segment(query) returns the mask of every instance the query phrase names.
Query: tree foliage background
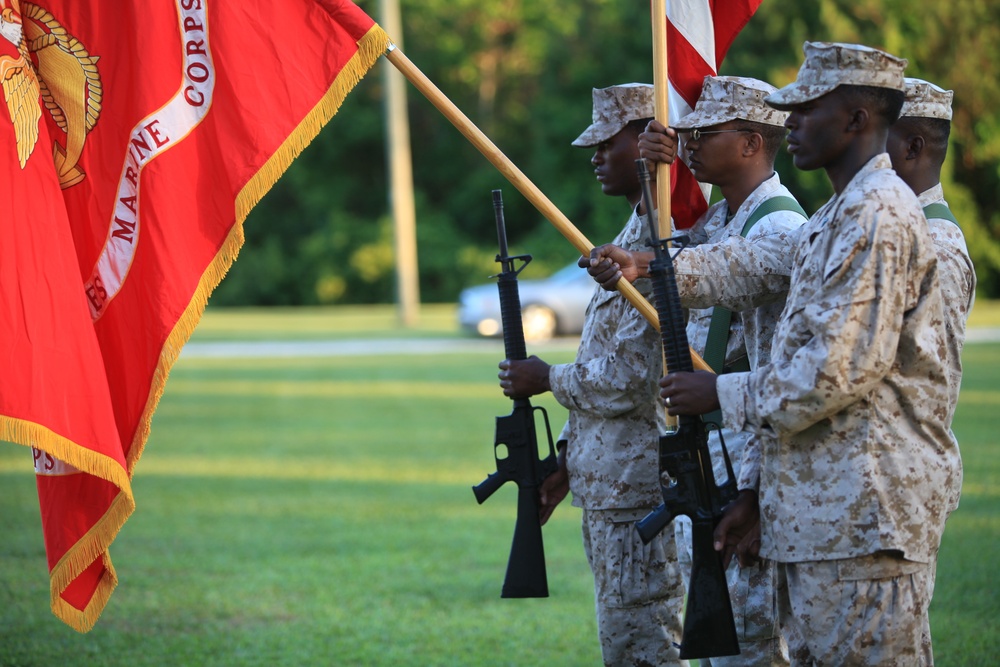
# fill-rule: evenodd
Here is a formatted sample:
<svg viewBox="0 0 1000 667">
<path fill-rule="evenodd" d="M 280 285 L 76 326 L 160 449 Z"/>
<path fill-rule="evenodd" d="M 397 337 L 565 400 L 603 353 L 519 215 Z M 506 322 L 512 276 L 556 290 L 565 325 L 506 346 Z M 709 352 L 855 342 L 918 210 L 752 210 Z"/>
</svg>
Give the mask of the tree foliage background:
<svg viewBox="0 0 1000 667">
<path fill-rule="evenodd" d="M 637 0 L 401 0 L 404 35 L 392 35 L 410 59 L 596 244 L 613 238 L 629 213 L 623 199 L 605 197 L 593 177 L 589 151 L 569 144 L 590 122 L 592 88 L 653 79 L 649 5 Z M 909 59 L 907 75 L 927 79 L 955 92 L 951 145 L 943 176 L 946 196 L 961 223 L 977 267 L 981 296 L 1000 297 L 1000 41 L 1000 4 L 993 0 L 814 0 L 766 0 L 732 47 L 720 73 L 757 77 L 780 87 L 795 79 L 805 40 L 857 42 L 879 47 Z M 230 273 L 213 295 L 212 305 L 291 305 L 392 302 L 395 298 L 393 228 L 389 213 L 384 113 L 384 69 L 393 67 L 383 59 L 348 97 L 340 111 L 251 214 L 245 223 L 246 242 Z M 424 302 L 453 302 L 462 287 L 486 281 L 495 271 L 496 240 L 490 190 L 502 188 L 511 250 L 534 255 L 529 277 L 541 277 L 574 260 L 578 253 L 417 90 L 407 84 L 416 205 L 420 291 Z M 783 153 L 776 168 L 810 213 L 832 193 L 824 172 L 799 172 Z M 378 22 L 376 1 L 357 3 Z"/>
</svg>

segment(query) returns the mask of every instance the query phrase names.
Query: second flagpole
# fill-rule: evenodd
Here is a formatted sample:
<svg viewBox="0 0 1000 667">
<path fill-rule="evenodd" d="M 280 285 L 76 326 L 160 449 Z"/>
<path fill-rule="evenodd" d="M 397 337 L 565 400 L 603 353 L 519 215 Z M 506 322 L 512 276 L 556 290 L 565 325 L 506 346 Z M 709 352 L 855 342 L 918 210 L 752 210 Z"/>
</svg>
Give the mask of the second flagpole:
<svg viewBox="0 0 1000 667">
<path fill-rule="evenodd" d="M 495 144 L 454 105 L 395 45 L 391 44 L 385 56 L 502 174 L 533 204 L 582 255 L 587 256 L 594 246 L 538 188 L 497 148 Z M 616 287 L 623 295 L 655 328 L 660 329 L 656 309 L 627 281 L 621 279 Z M 696 370 L 711 370 L 701 357 L 692 350 L 692 357 Z"/>
<path fill-rule="evenodd" d="M 655 118 L 665 126 L 669 126 L 669 103 L 666 0 L 651 0 L 651 17 L 653 41 L 653 64 L 654 108 Z M 670 186 L 670 164 L 657 162 L 655 171 L 659 229 L 661 234 L 667 237 L 672 236 Z"/>
<path fill-rule="evenodd" d="M 654 113 L 656 120 L 665 126 L 669 126 L 669 101 L 666 0 L 651 0 L 651 14 L 653 53 Z M 670 164 L 657 161 L 655 171 L 655 182 L 657 199 L 658 229 L 661 237 L 668 238 L 672 235 L 673 228 L 671 220 Z M 669 433 L 678 429 L 678 419 L 665 411 L 666 426 Z M 698 365 L 705 363 L 692 348 L 691 352 L 693 365 L 702 370 L 711 370 Z M 662 364 L 664 374 L 670 373 L 664 353 Z"/>
</svg>

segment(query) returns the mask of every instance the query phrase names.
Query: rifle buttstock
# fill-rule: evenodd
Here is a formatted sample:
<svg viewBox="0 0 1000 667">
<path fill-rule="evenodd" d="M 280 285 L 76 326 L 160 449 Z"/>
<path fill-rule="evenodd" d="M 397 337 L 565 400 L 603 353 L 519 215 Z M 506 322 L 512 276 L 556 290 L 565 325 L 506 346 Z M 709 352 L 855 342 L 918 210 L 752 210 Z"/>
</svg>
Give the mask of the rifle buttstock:
<svg viewBox="0 0 1000 667">
<path fill-rule="evenodd" d="M 680 653 L 682 659 L 719 657 L 739 654 L 740 652 L 727 581 L 720 554 L 714 549 L 713 524 L 708 521 L 692 521 L 692 568 L 689 582 Z"/>
<path fill-rule="evenodd" d="M 547 579 L 537 491 L 537 487 L 519 487 L 518 496 L 517 517 L 505 579 L 501 594 L 501 598 L 527 598 L 548 597 Z"/>
</svg>

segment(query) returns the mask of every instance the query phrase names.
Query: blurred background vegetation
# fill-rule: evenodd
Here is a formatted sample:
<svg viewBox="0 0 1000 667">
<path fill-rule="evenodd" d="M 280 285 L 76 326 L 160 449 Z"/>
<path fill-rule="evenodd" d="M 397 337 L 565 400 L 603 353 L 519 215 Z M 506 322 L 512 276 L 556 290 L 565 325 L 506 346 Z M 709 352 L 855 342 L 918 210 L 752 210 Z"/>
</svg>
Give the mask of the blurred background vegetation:
<svg viewBox="0 0 1000 667">
<path fill-rule="evenodd" d="M 393 35 L 408 56 L 595 244 L 611 240 L 629 213 L 621 199 L 605 197 L 593 177 L 589 151 L 569 144 L 590 122 L 592 88 L 653 79 L 648 3 L 616 0 L 401 0 L 403 35 Z M 780 87 L 795 79 L 805 40 L 860 42 L 909 58 L 907 75 L 927 79 L 955 92 L 952 138 L 943 180 L 946 196 L 962 225 L 978 272 L 980 297 L 1000 298 L 1000 42 L 1000 4 L 993 0 L 815 0 L 765 0 L 729 52 L 720 73 L 757 77 Z M 383 59 L 349 96 L 340 111 L 251 214 L 245 225 L 246 241 L 238 260 L 211 300 L 213 305 L 290 305 L 388 303 L 395 301 L 393 227 L 389 212 L 384 119 L 384 68 L 393 67 Z M 462 286 L 484 282 L 495 272 L 496 237 L 489 191 L 503 188 L 510 249 L 534 255 L 530 278 L 548 275 L 579 254 L 417 90 L 407 84 L 416 205 L 420 295 L 424 303 L 453 302 Z M 777 166 L 783 180 L 812 213 L 832 192 L 823 172 L 798 172 L 783 153 Z M 362 1 L 357 4 L 379 21 L 377 1 Z"/>
</svg>

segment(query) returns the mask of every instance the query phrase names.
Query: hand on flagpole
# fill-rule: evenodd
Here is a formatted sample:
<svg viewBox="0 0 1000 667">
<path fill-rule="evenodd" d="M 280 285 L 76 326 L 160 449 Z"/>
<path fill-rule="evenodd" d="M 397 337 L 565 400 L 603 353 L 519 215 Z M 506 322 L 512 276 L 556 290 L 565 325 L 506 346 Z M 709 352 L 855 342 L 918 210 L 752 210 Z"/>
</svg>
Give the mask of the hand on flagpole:
<svg viewBox="0 0 1000 667">
<path fill-rule="evenodd" d="M 668 62 L 667 39 L 666 0 L 651 0 L 654 101 L 654 119 L 664 125 L 669 123 Z M 669 162 L 658 162 L 654 170 L 655 178 L 655 188 L 658 210 L 658 224 L 661 236 L 666 237 L 672 236 L 671 180 Z"/>
<path fill-rule="evenodd" d="M 654 119 L 648 123 L 645 131 L 639 135 L 638 145 L 641 157 L 656 163 L 672 164 L 676 158 L 678 142 L 677 133 L 674 129 L 667 127 L 659 121 Z"/>
<path fill-rule="evenodd" d="M 639 277 L 649 277 L 649 264 L 653 258 L 653 253 L 649 251 L 631 251 L 613 244 L 606 244 L 593 248 L 589 257 L 581 257 L 578 263 L 581 267 L 587 269 L 589 275 L 607 291 L 616 291 L 618 281 L 623 278 L 633 284 Z"/>
</svg>

